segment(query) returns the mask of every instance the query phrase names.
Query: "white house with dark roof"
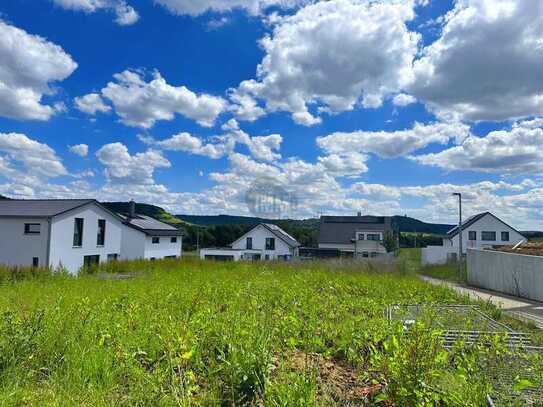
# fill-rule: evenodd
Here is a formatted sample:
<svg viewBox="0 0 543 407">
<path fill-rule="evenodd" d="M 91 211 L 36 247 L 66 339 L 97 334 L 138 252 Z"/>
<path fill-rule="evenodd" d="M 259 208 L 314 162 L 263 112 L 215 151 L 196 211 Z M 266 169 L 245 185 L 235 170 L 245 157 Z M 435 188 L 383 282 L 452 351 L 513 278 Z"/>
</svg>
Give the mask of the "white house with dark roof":
<svg viewBox="0 0 543 407">
<path fill-rule="evenodd" d="M 183 233 L 181 230 L 145 215 L 137 214 L 135 208 L 135 202 L 131 201 L 129 207 L 129 213 L 120 215 L 123 219 L 124 226 L 121 247 L 121 257 L 124 259 L 147 259 L 152 260 L 166 258 L 177 258 L 182 256 L 182 241 Z"/>
<path fill-rule="evenodd" d="M 503 246 L 514 245 L 528 241 L 521 233 L 490 212 L 483 212 L 469 218 L 462 223 L 462 243 L 463 253 L 465 254 L 468 248 L 481 249 L 490 248 L 494 246 Z M 449 261 L 456 260 L 458 255 L 460 238 L 459 227 L 455 226 L 443 238 L 443 246 L 429 246 L 422 249 L 422 264 L 443 264 Z"/>
<path fill-rule="evenodd" d="M 15 266 L 65 267 L 70 273 L 76 273 L 83 265 L 97 263 L 119 258 L 121 254 L 121 239 L 124 226 L 120 217 L 107 209 L 94 200 L 0 200 L 0 263 Z"/>
<path fill-rule="evenodd" d="M 83 266 L 119 259 L 156 258 L 180 256 L 182 247 L 182 232 L 161 222 L 135 214 L 127 217 L 114 213 L 92 198 L 78 200 L 0 200 L 0 263 L 11 266 L 62 267 L 74 274 Z"/>
<path fill-rule="evenodd" d="M 276 225 L 272 224 L 261 223 L 235 241 L 227 248 L 205 248 L 200 250 L 200 255 L 201 259 L 230 261 L 247 260 L 289 260 L 298 255 L 298 249 L 300 245 L 295 238 Z"/>
</svg>

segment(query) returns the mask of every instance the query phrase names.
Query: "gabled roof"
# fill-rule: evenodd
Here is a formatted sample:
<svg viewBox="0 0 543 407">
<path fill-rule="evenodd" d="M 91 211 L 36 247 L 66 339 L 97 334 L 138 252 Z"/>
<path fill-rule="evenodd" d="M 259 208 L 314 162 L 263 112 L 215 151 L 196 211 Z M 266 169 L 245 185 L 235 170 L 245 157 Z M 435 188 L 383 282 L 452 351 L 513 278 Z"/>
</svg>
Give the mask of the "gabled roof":
<svg viewBox="0 0 543 407">
<path fill-rule="evenodd" d="M 142 232 L 150 236 L 181 236 L 184 234 L 182 230 L 153 218 L 145 215 L 137 214 L 132 219 L 123 214 L 119 216 L 121 216 L 125 224 L 126 225 Z"/>
<path fill-rule="evenodd" d="M 241 240 L 245 237 L 252 231 L 259 227 L 263 227 L 270 232 L 275 236 L 286 243 L 290 247 L 297 247 L 301 246 L 294 237 L 291 236 L 278 226 L 273 224 L 260 223 L 254 227 L 249 231 L 234 241 L 231 245 Z"/>
<path fill-rule="evenodd" d="M 487 215 L 491 216 L 506 226 L 518 233 L 522 236 L 522 235 L 519 231 L 512 227 L 496 216 L 491 213 L 487 211 L 488 212 L 483 212 L 472 216 L 462 222 L 462 231 L 474 224 Z M 447 232 L 447 237 L 452 238 L 458 234 L 460 229 L 456 226 Z"/>
<path fill-rule="evenodd" d="M 291 247 L 299 247 L 300 245 L 295 238 L 290 235 L 278 226 L 274 224 L 270 224 L 262 223 L 261 225 L 268 229 L 271 232 L 277 237 L 282 240 L 288 245 Z"/>
<path fill-rule="evenodd" d="M 17 217 L 40 218 L 47 218 L 55 216 L 86 205 L 90 203 L 94 203 L 99 204 L 96 200 L 92 199 L 43 199 L 21 200 L 13 200 L 0 200 L 0 217 Z"/>
<path fill-rule="evenodd" d="M 322 216 L 320 221 L 318 242 L 330 244 L 352 244 L 356 231 L 392 231 L 391 218 L 382 216 Z"/>
</svg>

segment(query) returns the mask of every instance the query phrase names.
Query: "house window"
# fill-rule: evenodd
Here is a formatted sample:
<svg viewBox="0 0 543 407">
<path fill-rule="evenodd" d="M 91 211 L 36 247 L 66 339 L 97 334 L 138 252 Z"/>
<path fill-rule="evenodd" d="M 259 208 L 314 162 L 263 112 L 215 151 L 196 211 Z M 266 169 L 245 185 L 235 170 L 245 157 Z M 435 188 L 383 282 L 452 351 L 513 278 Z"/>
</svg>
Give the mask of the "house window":
<svg viewBox="0 0 543 407">
<path fill-rule="evenodd" d="M 270 256 L 266 254 L 265 256 L 265 260 L 270 260 Z"/>
<path fill-rule="evenodd" d="M 105 242 L 106 225 L 106 221 L 103 219 L 99 219 L 98 222 L 97 244 L 97 246 L 104 246 Z"/>
<path fill-rule="evenodd" d="M 358 236 L 358 240 L 360 241 L 364 240 L 364 235 L 363 233 L 359 233 Z"/>
<path fill-rule="evenodd" d="M 75 218 L 74 221 L 74 225 L 73 246 L 76 247 L 82 247 L 83 241 L 83 237 L 84 219 L 82 218 Z"/>
<path fill-rule="evenodd" d="M 33 257 L 32 262 L 32 266 L 35 268 L 39 267 L 39 258 L 37 257 Z"/>
<path fill-rule="evenodd" d="M 24 233 L 27 234 L 40 234 L 41 229 L 41 225 L 40 224 L 28 223 L 24 225 Z"/>
<path fill-rule="evenodd" d="M 152 237 L 152 244 L 159 244 L 160 242 L 160 238 L 158 237 Z"/>
<path fill-rule="evenodd" d="M 86 267 L 90 267 L 94 265 L 98 265 L 100 261 L 100 256 L 98 255 L 91 255 L 87 256 L 84 256 L 84 266 Z"/>
<path fill-rule="evenodd" d="M 265 250 L 275 250 L 275 238 L 266 238 L 265 245 Z"/>
<path fill-rule="evenodd" d="M 496 241 L 496 232 L 483 231 L 481 234 L 481 237 L 482 241 Z"/>
<path fill-rule="evenodd" d="M 253 246 L 253 242 L 252 237 L 247 237 L 246 240 L 246 249 L 248 250 L 252 250 Z"/>
<path fill-rule="evenodd" d="M 475 231 L 469 231 L 468 234 L 468 240 L 472 241 L 476 241 L 477 240 L 477 236 L 476 238 L 477 232 Z"/>
<path fill-rule="evenodd" d="M 508 242 L 510 239 L 509 232 L 501 232 L 501 240 L 505 242 Z"/>
<path fill-rule="evenodd" d="M 369 253 L 367 252 L 362 252 L 362 256 L 363 258 L 367 258 L 369 257 Z"/>
<path fill-rule="evenodd" d="M 372 241 L 379 241 L 381 240 L 380 235 L 381 234 L 367 234 L 367 240 Z"/>
<path fill-rule="evenodd" d="M 177 243 L 177 237 L 171 237 L 170 241 L 172 242 L 170 243 L 175 243 L 173 244 Z"/>
<path fill-rule="evenodd" d="M 115 253 L 113 254 L 108 254 L 107 256 L 107 260 L 110 261 L 115 261 L 117 260 L 119 255 Z"/>
</svg>

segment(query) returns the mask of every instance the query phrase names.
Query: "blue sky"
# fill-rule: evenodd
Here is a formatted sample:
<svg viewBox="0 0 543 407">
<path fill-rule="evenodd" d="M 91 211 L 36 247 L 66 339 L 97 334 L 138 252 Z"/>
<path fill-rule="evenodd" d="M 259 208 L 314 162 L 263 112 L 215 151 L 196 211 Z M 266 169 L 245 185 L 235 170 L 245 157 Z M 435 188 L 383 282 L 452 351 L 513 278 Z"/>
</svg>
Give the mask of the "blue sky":
<svg viewBox="0 0 543 407">
<path fill-rule="evenodd" d="M 351 213 L 407 214 L 429 221 L 452 222 L 457 210 L 450 192 L 463 191 L 467 215 L 487 210 L 522 228 L 543 229 L 542 203 L 543 81 L 539 72 L 543 57 L 543 6 L 536 0 L 373 0 L 201 0 L 4 0 L 0 6 L 0 194 L 22 198 L 95 197 L 102 200 L 135 200 L 161 205 L 176 213 L 207 214 L 249 214 L 244 194 L 262 179 L 273 181 L 299 198 L 290 215 L 298 217 Z"/>
</svg>

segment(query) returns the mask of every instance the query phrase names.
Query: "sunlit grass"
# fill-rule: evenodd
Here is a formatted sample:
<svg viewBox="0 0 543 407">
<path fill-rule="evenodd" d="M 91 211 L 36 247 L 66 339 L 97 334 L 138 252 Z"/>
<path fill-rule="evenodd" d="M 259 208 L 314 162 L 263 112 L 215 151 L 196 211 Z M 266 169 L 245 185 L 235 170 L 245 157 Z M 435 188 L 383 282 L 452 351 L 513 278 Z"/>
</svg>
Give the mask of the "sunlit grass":
<svg viewBox="0 0 543 407">
<path fill-rule="evenodd" d="M 366 399 L 389 400 L 399 405 L 419 405 L 425 399 L 450 405 L 451 400 L 467 400 L 466 405 L 480 405 L 491 380 L 475 368 L 458 371 L 463 358 L 473 357 L 467 352 L 457 355 L 454 364 L 442 349 L 435 333 L 420 325 L 408 336 L 400 325 L 389 325 L 383 314 L 387 306 L 394 303 L 452 303 L 465 301 L 446 288 L 430 286 L 399 267 L 370 266 L 352 262 L 306 263 L 217 263 L 187 259 L 150 262 L 111 263 L 78 278 L 62 275 L 42 276 L 0 286 L 0 405 L 246 405 L 292 406 L 361 404 Z M 357 377 L 352 390 L 345 387 L 332 373 L 341 367 Z M 360 382 L 372 387 L 379 383 L 380 390 L 364 396 Z M 295 364 L 294 360 L 305 357 L 322 361 L 317 364 Z M 446 373 L 457 378 L 453 389 L 442 382 Z"/>
</svg>

